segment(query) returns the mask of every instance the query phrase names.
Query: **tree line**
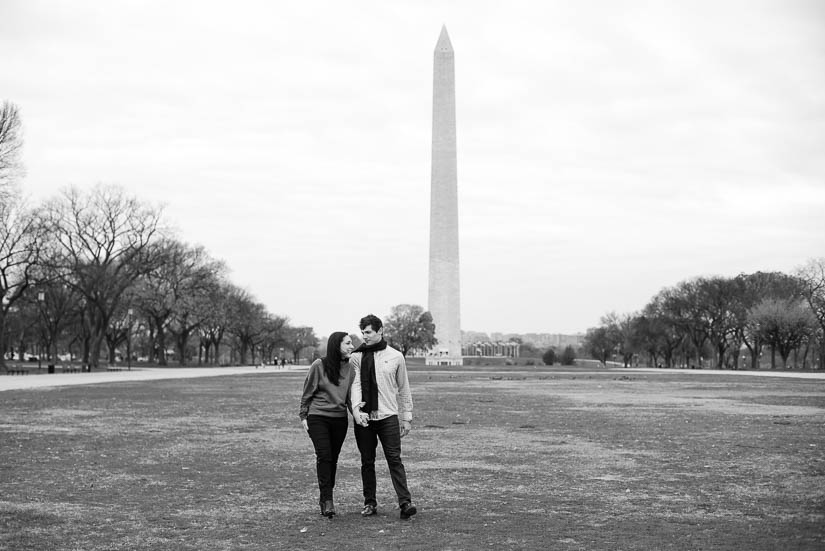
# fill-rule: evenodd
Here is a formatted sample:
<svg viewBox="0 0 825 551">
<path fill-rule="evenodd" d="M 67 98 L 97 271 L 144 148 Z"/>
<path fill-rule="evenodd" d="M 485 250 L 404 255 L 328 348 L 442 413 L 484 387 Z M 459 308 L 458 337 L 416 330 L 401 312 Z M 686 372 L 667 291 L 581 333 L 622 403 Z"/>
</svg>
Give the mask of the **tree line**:
<svg viewBox="0 0 825 551">
<path fill-rule="evenodd" d="M 102 357 L 113 363 L 125 345 L 128 361 L 135 355 L 132 343 L 147 360 L 166 366 L 172 359 L 183 365 L 196 355 L 198 364 L 271 362 L 288 353 L 295 362 L 302 350 L 316 347 L 318 340 L 311 327 L 291 325 L 286 317 L 273 314 L 250 293 L 229 281 L 225 263 L 210 256 L 203 247 L 178 240 L 163 224 L 162 209 L 146 204 L 115 186 L 99 185 L 85 192 L 72 186 L 46 202 L 32 206 L 22 197 L 19 182 L 25 172 L 21 163 L 22 123 L 18 107 L 6 100 L 0 106 L 0 370 L 7 371 L 6 360 L 13 354 L 21 361 L 36 349 L 51 361 L 65 354 L 79 358 L 87 368 L 98 367 Z"/>
<path fill-rule="evenodd" d="M 24 173 L 20 155 L 23 145 L 20 112 L 10 101 L 0 104 L 0 370 L 7 370 L 6 361 L 13 357 L 22 362 L 34 353 L 52 363 L 59 357 L 78 358 L 88 369 L 99 367 L 101 360 L 113 363 L 125 356 L 129 362 L 136 357 L 165 366 L 172 360 L 183 366 L 195 357 L 198 364 L 273 362 L 288 356 L 296 363 L 302 352 L 314 357 L 325 352 L 312 327 L 290 325 L 288 318 L 270 313 L 251 293 L 231 283 L 225 263 L 210 256 L 203 247 L 178 240 L 163 225 L 162 209 L 146 204 L 115 186 L 99 185 L 86 192 L 72 186 L 42 204 L 29 206 L 20 193 L 19 181 Z M 394 307 L 385 319 L 387 340 L 405 355 L 411 352 L 424 353 L 436 343 L 432 315 L 418 305 L 402 304 Z"/>
<path fill-rule="evenodd" d="M 199 364 L 272 362 L 287 351 L 294 362 L 304 348 L 314 348 L 318 342 L 312 327 L 293 327 L 285 317 L 273 314 L 249 292 L 231 283 L 224 263 L 210 256 L 202 246 L 189 244 L 175 238 L 162 226 L 162 209 L 149 206 L 116 187 L 100 185 L 86 192 L 70 187 L 59 196 L 29 209 L 18 194 L 8 193 L 0 205 L 0 365 L 5 369 L 5 358 L 12 349 L 20 360 L 36 347 L 52 360 L 59 354 L 70 353 L 89 367 L 97 367 L 102 357 L 112 363 L 125 345 L 129 359 L 135 354 L 133 342 L 147 360 L 166 366 L 171 357 L 182 366 L 195 356 Z"/>
<path fill-rule="evenodd" d="M 620 360 L 626 367 L 634 363 L 665 367 L 709 365 L 716 368 L 738 369 L 745 366 L 758 370 L 763 352 L 770 351 L 770 366 L 775 369 L 780 359 L 783 368 L 796 367 L 825 369 L 825 257 L 811 260 L 791 274 L 776 272 L 759 272 L 728 277 L 697 277 L 664 289 L 654 296 L 640 312 L 621 315 L 612 312 L 603 317 L 599 326 L 588 329 L 583 348 L 592 357 L 604 363 L 611 359 Z"/>
</svg>

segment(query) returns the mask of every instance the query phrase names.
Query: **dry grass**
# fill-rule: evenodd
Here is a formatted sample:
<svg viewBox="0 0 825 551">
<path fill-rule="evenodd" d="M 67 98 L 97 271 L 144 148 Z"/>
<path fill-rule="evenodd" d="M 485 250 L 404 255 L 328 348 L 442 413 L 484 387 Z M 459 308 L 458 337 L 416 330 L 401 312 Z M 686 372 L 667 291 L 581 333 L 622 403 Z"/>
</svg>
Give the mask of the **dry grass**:
<svg viewBox="0 0 825 551">
<path fill-rule="evenodd" d="M 386 470 L 379 462 L 379 516 L 362 520 L 358 457 L 351 433 L 344 445 L 335 496 L 339 515 L 330 522 L 318 516 L 312 447 L 296 419 L 302 373 L 281 373 L 5 392 L 0 395 L 0 549 L 31 550 L 173 549 L 178 550 L 348 549 L 822 549 L 825 545 L 825 388 L 820 381 L 714 375 L 571 373 L 545 368 L 503 373 L 474 370 L 429 371 L 415 367 L 410 376 L 417 408 L 414 432 L 402 444 L 411 487 L 421 513 L 411 521 L 400 521 Z"/>
</svg>

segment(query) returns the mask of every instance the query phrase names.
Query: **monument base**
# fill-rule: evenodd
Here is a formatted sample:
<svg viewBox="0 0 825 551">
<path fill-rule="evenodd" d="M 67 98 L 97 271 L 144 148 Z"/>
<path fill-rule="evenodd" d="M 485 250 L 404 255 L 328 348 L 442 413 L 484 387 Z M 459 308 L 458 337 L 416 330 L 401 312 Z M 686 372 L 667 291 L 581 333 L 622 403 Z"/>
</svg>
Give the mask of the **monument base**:
<svg viewBox="0 0 825 551">
<path fill-rule="evenodd" d="M 430 356 L 426 356 L 425 359 L 425 365 L 430 366 L 463 366 L 463 357 Z"/>
</svg>

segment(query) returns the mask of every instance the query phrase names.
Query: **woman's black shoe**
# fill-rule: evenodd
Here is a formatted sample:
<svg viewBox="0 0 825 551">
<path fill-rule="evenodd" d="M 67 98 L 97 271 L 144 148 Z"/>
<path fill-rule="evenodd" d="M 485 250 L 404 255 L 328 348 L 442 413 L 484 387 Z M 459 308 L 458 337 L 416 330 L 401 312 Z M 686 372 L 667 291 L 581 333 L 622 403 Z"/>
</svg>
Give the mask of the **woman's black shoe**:
<svg viewBox="0 0 825 551">
<path fill-rule="evenodd" d="M 333 500 L 329 499 L 324 501 L 322 507 L 322 514 L 328 518 L 332 518 L 336 514 L 335 511 Z"/>
</svg>

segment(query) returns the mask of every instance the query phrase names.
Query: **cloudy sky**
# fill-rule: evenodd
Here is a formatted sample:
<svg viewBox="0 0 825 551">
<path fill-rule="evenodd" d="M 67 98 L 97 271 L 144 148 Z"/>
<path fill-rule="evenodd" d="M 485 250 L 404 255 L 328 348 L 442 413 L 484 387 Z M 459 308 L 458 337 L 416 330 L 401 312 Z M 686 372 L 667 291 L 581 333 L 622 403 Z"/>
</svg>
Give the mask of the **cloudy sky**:
<svg viewBox="0 0 825 551">
<path fill-rule="evenodd" d="M 203 246 L 230 266 L 232 282 L 248 289 L 273 312 L 314 327 L 320 336 L 340 328 L 351 330 L 365 313 L 383 315 L 400 302 L 426 306 L 433 48 L 444 23 L 456 52 L 462 329 L 479 331 L 571 333 L 596 325 L 604 313 L 638 311 L 658 290 L 695 276 L 792 269 L 825 251 L 825 3 L 815 0 L 661 2 L 389 1 L 222 2 L 1 0 L 0 5 L 0 96 L 19 105 L 25 127 L 25 192 L 35 201 L 52 197 L 70 185 L 116 184 L 163 209 L 182 240 Z"/>
</svg>

